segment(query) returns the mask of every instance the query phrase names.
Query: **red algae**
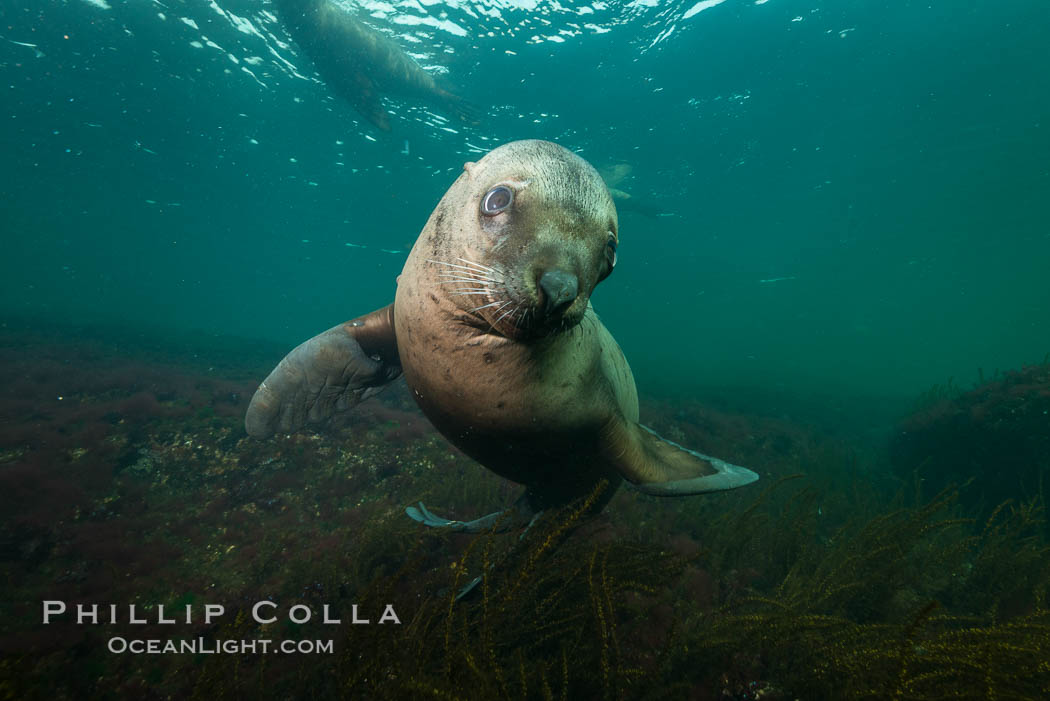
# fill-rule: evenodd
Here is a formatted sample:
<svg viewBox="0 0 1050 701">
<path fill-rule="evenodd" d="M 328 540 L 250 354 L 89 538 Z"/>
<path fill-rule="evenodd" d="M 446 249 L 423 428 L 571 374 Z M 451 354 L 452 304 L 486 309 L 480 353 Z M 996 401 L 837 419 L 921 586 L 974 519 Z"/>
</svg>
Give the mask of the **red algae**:
<svg viewBox="0 0 1050 701">
<path fill-rule="evenodd" d="M 686 597 L 703 611 L 710 611 L 719 602 L 719 589 L 717 581 L 713 575 L 705 569 L 692 566 L 688 566 L 683 574 L 681 585 Z"/>
</svg>

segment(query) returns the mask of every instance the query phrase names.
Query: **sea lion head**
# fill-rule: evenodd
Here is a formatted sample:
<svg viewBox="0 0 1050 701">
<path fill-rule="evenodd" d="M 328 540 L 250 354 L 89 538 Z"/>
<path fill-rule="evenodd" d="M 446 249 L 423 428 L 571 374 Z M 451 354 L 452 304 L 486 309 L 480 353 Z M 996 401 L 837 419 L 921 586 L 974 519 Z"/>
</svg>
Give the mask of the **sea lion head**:
<svg viewBox="0 0 1050 701">
<path fill-rule="evenodd" d="M 516 340 L 537 338 L 571 329 L 583 319 L 593 288 L 610 274 L 616 262 L 619 223 L 612 199 L 598 172 L 582 158 L 555 143 L 534 140 L 509 143 L 493 150 L 476 163 L 469 163 L 435 210 L 425 234 L 428 259 L 434 277 L 455 305 L 479 326 Z"/>
</svg>

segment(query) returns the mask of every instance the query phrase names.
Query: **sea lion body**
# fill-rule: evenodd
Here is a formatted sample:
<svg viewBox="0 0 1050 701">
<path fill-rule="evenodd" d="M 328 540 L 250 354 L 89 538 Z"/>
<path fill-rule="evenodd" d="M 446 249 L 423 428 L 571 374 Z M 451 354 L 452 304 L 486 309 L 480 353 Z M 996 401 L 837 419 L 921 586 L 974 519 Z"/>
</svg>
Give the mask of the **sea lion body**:
<svg viewBox="0 0 1050 701">
<path fill-rule="evenodd" d="M 505 280 L 522 261 L 547 245 L 545 265 L 594 266 L 603 249 L 606 232 L 616 229 L 615 208 L 600 188 L 581 197 L 580 179 L 592 176 L 588 165 L 576 156 L 549 142 L 523 142 L 503 159 L 498 151 L 487 156 L 485 164 L 470 164 L 438 205 L 410 254 L 398 284 L 394 308 L 398 345 L 406 379 L 424 413 L 453 444 L 506 479 L 535 487 L 534 493 L 558 499 L 585 494 L 601 476 L 618 485 L 620 478 L 600 456 L 601 431 L 614 411 L 636 422 L 638 418 L 638 399 L 631 370 L 620 348 L 584 298 L 576 300 L 584 312 L 582 321 L 568 330 L 539 338 L 513 338 L 469 317 L 469 309 L 494 302 L 492 294 L 458 294 L 471 283 L 445 284 L 453 267 L 434 263 L 440 260 L 465 267 L 465 260 L 499 271 L 498 277 Z M 526 223 L 516 236 L 494 246 L 492 234 L 478 227 L 478 206 L 482 195 L 496 185 L 515 182 L 515 205 L 537 221 L 547 212 L 567 212 L 555 222 Z M 598 247 L 581 244 L 582 232 L 588 228 L 599 231 Z M 530 288 L 538 271 L 519 275 L 516 284 Z M 550 173 L 551 159 L 561 160 L 567 167 Z M 574 249 L 570 255 L 557 251 L 568 243 Z"/>
<path fill-rule="evenodd" d="M 424 316 L 409 320 L 414 310 L 399 310 L 395 304 L 398 334 L 413 339 L 401 347 L 406 378 L 423 412 L 448 439 L 473 458 L 509 480 L 538 487 L 538 492 L 581 494 L 603 476 L 618 484 L 620 479 L 598 455 L 602 429 L 609 419 L 610 404 L 632 421 L 638 420 L 638 400 L 631 372 L 617 344 L 591 311 L 578 332 L 532 346 L 492 338 L 470 339 L 454 353 L 446 353 L 445 338 Z M 425 304 L 419 310 L 429 314 L 436 310 Z M 433 352 L 416 352 L 429 345 Z"/>
<path fill-rule="evenodd" d="M 348 101 L 372 124 L 383 131 L 390 130 L 389 115 L 380 102 L 381 95 L 423 99 L 467 122 L 474 121 L 469 107 L 462 99 L 440 87 L 431 74 L 424 70 L 390 38 L 370 27 L 330 0 L 276 0 L 278 11 L 287 29 L 303 52 L 311 59 L 317 71 L 332 90 Z"/>
<path fill-rule="evenodd" d="M 250 434 L 263 437 L 278 429 L 290 430 L 348 407 L 402 370 L 420 408 L 445 437 L 492 471 L 526 486 L 527 510 L 534 512 L 588 495 L 603 478 L 615 487 L 624 477 L 642 491 L 663 495 L 686 495 L 734 488 L 758 479 L 753 472 L 665 441 L 639 423 L 638 395 L 625 355 L 591 308 L 590 293 L 615 267 L 619 233 L 614 204 L 598 173 L 577 155 L 546 141 L 523 141 L 500 146 L 477 163 L 468 163 L 430 217 L 405 263 L 392 305 L 332 329 L 300 346 L 286 357 L 255 394 L 245 423 Z M 607 489 L 596 506 L 604 504 L 616 489 Z"/>
</svg>

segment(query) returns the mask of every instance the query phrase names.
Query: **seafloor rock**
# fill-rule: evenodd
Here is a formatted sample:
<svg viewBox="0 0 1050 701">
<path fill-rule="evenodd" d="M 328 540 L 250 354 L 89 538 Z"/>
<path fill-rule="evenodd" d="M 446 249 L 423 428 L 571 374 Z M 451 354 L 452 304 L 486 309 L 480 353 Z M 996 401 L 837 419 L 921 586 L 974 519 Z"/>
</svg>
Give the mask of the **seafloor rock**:
<svg viewBox="0 0 1050 701">
<path fill-rule="evenodd" d="M 935 491 L 951 483 L 960 484 L 973 480 L 962 492 L 963 501 L 989 510 L 1006 499 L 1024 499 L 1047 491 L 1046 478 L 1050 469 L 1050 362 L 1008 372 L 965 392 L 952 391 L 951 385 L 929 393 L 925 405 L 901 422 L 891 441 L 891 460 L 901 477 L 910 477 L 914 470 Z"/>
</svg>

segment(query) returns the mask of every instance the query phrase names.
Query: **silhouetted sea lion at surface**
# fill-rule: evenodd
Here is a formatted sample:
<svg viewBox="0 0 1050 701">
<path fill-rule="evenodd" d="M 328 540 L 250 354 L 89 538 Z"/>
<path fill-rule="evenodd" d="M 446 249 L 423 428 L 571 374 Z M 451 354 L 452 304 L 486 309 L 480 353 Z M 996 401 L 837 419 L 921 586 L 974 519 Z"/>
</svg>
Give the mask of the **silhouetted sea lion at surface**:
<svg viewBox="0 0 1050 701">
<path fill-rule="evenodd" d="M 670 443 L 638 423 L 639 407 L 633 375 L 620 348 L 593 311 L 589 299 L 596 285 L 612 272 L 617 260 L 618 224 L 612 200 L 598 173 L 581 158 L 552 142 L 520 141 L 498 147 L 476 163 L 468 163 L 434 210 L 405 262 L 393 304 L 335 327 L 303 343 L 287 355 L 256 391 L 245 419 L 248 434 L 262 438 L 279 431 L 292 431 L 357 404 L 403 372 L 420 408 L 446 438 L 490 470 L 527 488 L 515 508 L 521 518 L 590 494 L 602 478 L 617 486 L 623 478 L 645 493 L 676 496 L 731 489 L 756 481 L 756 473 Z M 408 514 L 425 523 L 475 530 L 495 522 L 496 514 L 471 522 L 450 522 L 435 516 L 421 506 Z M 616 490 L 608 488 L 596 508 L 603 506 Z"/>
<path fill-rule="evenodd" d="M 461 98 L 439 87 L 432 76 L 424 70 L 391 39 L 358 20 L 331 0 L 274 0 L 281 19 L 300 48 L 312 61 L 317 71 L 331 89 L 352 104 L 371 124 L 384 131 L 390 131 L 389 115 L 380 100 L 381 94 L 422 99 L 466 123 L 476 123 L 473 108 Z"/>
</svg>

